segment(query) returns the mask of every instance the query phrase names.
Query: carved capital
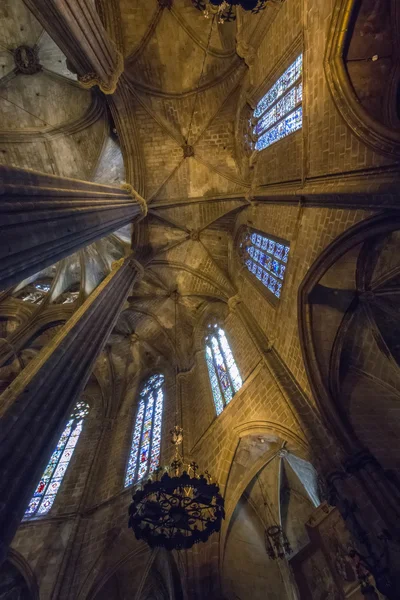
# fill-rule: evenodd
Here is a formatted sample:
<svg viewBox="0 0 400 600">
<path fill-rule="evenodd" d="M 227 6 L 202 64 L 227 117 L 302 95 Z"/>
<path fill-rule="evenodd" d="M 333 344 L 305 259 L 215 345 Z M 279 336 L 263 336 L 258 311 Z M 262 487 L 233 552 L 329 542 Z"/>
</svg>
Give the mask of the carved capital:
<svg viewBox="0 0 400 600">
<path fill-rule="evenodd" d="M 241 40 L 237 43 L 236 50 L 238 55 L 243 58 L 245 62 L 248 67 L 252 67 L 254 63 L 257 54 L 257 50 L 252 46 L 244 41 L 245 40 Z"/>
<path fill-rule="evenodd" d="M 228 304 L 227 302 L 230 311 L 233 312 L 235 312 L 237 308 L 238 304 L 239 304 L 243 301 L 242 300 L 239 294 L 237 294 L 228 299 Z"/>
<path fill-rule="evenodd" d="M 102 79 L 94 72 L 90 72 L 82 75 L 78 75 L 78 80 L 82 87 L 89 89 L 97 85 L 102 92 L 107 95 L 114 94 L 117 88 L 118 82 L 124 68 L 124 60 L 122 54 L 116 50 L 115 53 L 116 53 L 117 61 L 116 67 L 110 78 L 108 82 L 106 82 Z"/>
<path fill-rule="evenodd" d="M 146 216 L 148 211 L 147 204 L 146 200 L 129 184 L 125 183 L 121 185 L 121 189 L 128 191 L 132 198 L 137 201 L 140 206 L 143 216 Z"/>
</svg>

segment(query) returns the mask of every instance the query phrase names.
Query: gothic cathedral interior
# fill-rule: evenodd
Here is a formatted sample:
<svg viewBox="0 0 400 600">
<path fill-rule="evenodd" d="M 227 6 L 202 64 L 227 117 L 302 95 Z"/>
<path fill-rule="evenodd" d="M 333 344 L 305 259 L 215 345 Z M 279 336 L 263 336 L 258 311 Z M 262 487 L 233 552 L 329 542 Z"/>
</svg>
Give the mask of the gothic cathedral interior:
<svg viewBox="0 0 400 600">
<path fill-rule="evenodd" d="M 0 600 L 400 600 L 400 0 L 0 0 Z"/>
</svg>

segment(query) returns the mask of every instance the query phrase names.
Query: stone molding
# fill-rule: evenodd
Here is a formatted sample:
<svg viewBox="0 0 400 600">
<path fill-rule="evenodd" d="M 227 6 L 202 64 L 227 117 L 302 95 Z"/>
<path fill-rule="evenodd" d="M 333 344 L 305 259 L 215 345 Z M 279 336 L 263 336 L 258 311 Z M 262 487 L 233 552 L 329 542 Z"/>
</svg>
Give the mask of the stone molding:
<svg viewBox="0 0 400 600">
<path fill-rule="evenodd" d="M 343 55 L 347 41 L 348 29 L 355 5 L 355 0 L 338 0 L 334 9 L 328 39 L 324 65 L 327 82 L 333 99 L 338 110 L 347 125 L 361 141 L 379 153 L 386 155 L 393 159 L 400 156 L 400 132 L 390 128 L 376 121 L 361 104 L 356 95 L 347 73 L 343 59 Z"/>
<path fill-rule="evenodd" d="M 134 201 L 135 200 L 139 205 L 143 216 L 146 216 L 148 211 L 147 203 L 145 199 L 132 187 L 133 186 L 127 183 L 126 183 L 121 185 L 121 189 L 128 191 Z"/>
<path fill-rule="evenodd" d="M 77 119 L 65 122 L 55 127 L 37 128 L 25 128 L 20 131 L 14 129 L 10 130 L 0 130 L 0 143 L 30 143 L 36 141 L 54 140 L 58 138 L 75 134 L 80 132 L 94 124 L 105 115 L 106 106 L 102 97 L 95 93 L 92 97 L 92 101 L 87 111 L 82 116 Z"/>
<path fill-rule="evenodd" d="M 113 232 L 143 214 L 146 209 L 145 201 L 138 195 L 132 194 L 131 190 L 78 180 L 71 179 L 10 167 L 0 166 L 0 255 L 1 259 L 0 278 L 2 290 L 19 282 L 56 262 L 95 240 Z"/>
<path fill-rule="evenodd" d="M 92 0 L 66 0 L 55 2 L 51 0 L 24 0 L 24 2 L 66 56 L 69 63 L 76 72 L 79 80 L 83 87 L 88 88 L 98 85 L 102 92 L 106 94 L 111 94 L 115 92 L 118 80 L 124 68 L 123 56 L 118 50 L 104 28 Z"/>
</svg>

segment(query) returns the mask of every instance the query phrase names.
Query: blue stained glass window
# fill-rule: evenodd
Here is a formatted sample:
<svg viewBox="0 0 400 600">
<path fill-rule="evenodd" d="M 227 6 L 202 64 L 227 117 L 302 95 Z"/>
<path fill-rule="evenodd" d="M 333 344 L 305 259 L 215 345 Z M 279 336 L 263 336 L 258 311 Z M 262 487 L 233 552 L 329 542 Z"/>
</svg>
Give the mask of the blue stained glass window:
<svg viewBox="0 0 400 600">
<path fill-rule="evenodd" d="M 301 54 L 296 59 L 263 97 L 259 102 L 250 121 L 251 133 L 255 149 L 259 151 L 264 149 L 302 127 L 302 70 L 303 62 Z"/>
<path fill-rule="evenodd" d="M 41 478 L 25 513 L 24 518 L 29 518 L 35 516 L 42 516 L 49 512 L 53 504 L 73 454 L 83 426 L 84 419 L 89 411 L 88 405 L 84 401 L 79 401 L 76 405 L 59 440 L 57 445 Z"/>
<path fill-rule="evenodd" d="M 125 487 L 141 479 L 156 469 L 159 465 L 160 457 L 162 417 L 164 394 L 163 390 L 164 378 L 163 374 L 157 374 L 152 376 L 147 380 L 140 393 L 139 402 L 134 429 L 132 443 L 125 479 Z"/>
<path fill-rule="evenodd" d="M 244 264 L 250 273 L 254 274 L 256 277 L 276 298 L 280 298 L 282 289 L 282 284 L 284 280 L 290 247 L 288 243 L 283 243 L 273 239 L 269 236 L 249 231 L 240 240 L 241 256 Z"/>
<path fill-rule="evenodd" d="M 231 350 L 224 331 L 218 324 L 214 323 L 208 326 L 208 334 L 206 338 L 206 345 L 205 350 L 207 366 L 217 415 L 221 414 L 224 408 L 232 399 L 234 395 L 242 386 L 242 380 Z"/>
</svg>

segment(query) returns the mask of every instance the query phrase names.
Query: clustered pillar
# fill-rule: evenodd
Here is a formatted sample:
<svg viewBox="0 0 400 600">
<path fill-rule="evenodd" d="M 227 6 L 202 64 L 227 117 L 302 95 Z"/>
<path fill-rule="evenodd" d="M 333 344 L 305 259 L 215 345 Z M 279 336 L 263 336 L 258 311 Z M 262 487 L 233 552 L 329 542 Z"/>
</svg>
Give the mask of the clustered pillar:
<svg viewBox="0 0 400 600">
<path fill-rule="evenodd" d="M 105 31 L 93 0 L 23 0 L 66 56 L 71 69 L 77 73 L 78 79 L 83 86 L 89 88 L 97 84 L 102 92 L 108 94 L 114 93 L 120 76 L 123 70 L 123 57 Z"/>
<path fill-rule="evenodd" d="M 0 166 L 0 291 L 19 282 L 92 242 L 143 216 L 146 212 L 146 202 L 129 186 L 115 187 L 49 175 L 38 172 Z"/>
<path fill-rule="evenodd" d="M 138 264 L 131 257 L 117 262 L 112 272 L 68 321 L 60 332 L 20 374 L 0 397 L 0 561 L 4 559 L 9 545 L 25 512 L 28 502 L 64 427 L 72 408 L 86 385 L 96 359 L 101 351 L 118 317 L 120 311 L 139 273 Z"/>
</svg>

